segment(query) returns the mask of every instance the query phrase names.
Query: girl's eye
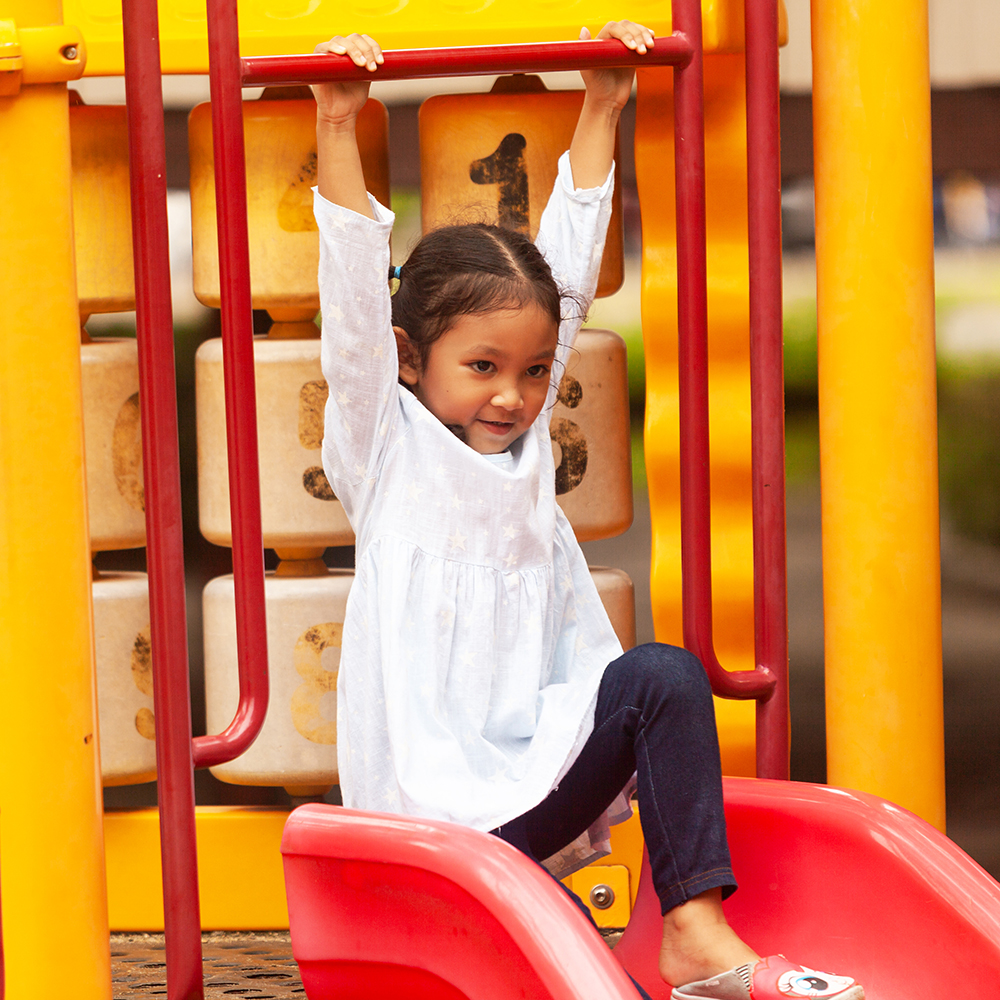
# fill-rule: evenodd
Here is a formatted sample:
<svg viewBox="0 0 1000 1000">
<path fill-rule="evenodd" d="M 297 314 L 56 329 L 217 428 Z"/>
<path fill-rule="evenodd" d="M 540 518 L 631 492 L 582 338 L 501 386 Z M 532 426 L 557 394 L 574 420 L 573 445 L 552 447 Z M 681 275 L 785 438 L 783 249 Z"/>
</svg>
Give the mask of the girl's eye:
<svg viewBox="0 0 1000 1000">
<path fill-rule="evenodd" d="M 527 370 L 527 374 L 531 377 L 543 377 L 549 374 L 549 369 L 547 365 L 539 364 L 531 367 Z"/>
<path fill-rule="evenodd" d="M 487 373 L 491 371 L 493 367 L 493 363 L 483 360 L 472 362 L 471 366 L 473 370 L 479 373 Z"/>
</svg>

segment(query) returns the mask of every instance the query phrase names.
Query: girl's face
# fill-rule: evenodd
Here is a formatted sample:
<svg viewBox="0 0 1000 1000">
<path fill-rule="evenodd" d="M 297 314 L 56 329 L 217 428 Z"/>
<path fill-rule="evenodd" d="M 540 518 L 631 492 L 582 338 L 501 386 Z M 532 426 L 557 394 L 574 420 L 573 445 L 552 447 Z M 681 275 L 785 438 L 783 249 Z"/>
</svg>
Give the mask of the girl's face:
<svg viewBox="0 0 1000 1000">
<path fill-rule="evenodd" d="M 401 328 L 394 328 L 400 344 L 400 376 L 426 408 L 479 454 L 497 454 L 506 450 L 533 422 L 545 403 L 558 334 L 557 323 L 536 304 L 461 317 L 430 347 L 426 365 L 415 362 L 416 354 Z"/>
</svg>

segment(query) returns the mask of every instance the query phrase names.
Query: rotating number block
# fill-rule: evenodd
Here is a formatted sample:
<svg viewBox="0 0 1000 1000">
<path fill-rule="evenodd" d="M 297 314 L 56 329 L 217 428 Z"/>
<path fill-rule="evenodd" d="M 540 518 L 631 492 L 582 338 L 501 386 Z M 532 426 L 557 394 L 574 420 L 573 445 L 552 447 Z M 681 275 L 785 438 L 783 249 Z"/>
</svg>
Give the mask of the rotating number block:
<svg viewBox="0 0 1000 1000">
<path fill-rule="evenodd" d="M 150 617 L 146 573 L 103 573 L 92 583 L 102 783 L 107 786 L 145 782 L 156 779 L 152 669 L 150 651 Z"/>
<path fill-rule="evenodd" d="M 629 410 L 625 343 L 616 333 L 604 330 L 583 330 L 579 335 L 560 384 L 558 401 L 552 412 L 550 430 L 556 465 L 556 488 L 557 500 L 569 519 L 579 540 L 586 541 L 614 536 L 627 530 L 633 519 Z"/>
<path fill-rule="evenodd" d="M 259 100 L 243 102 L 246 151 L 251 288 L 254 308 L 270 310 L 275 319 L 306 319 L 318 310 L 318 231 L 312 211 L 312 188 L 316 182 L 315 100 L 311 99 L 267 99 L 272 89 Z M 195 294 L 204 305 L 219 308 L 220 299 L 210 103 L 194 107 L 189 120 L 194 283 Z M 369 99 L 357 122 L 358 141 L 368 189 L 384 204 L 389 205 L 387 112 L 383 104 Z"/>
<path fill-rule="evenodd" d="M 344 614 L 354 572 L 333 570 L 323 577 L 280 577 L 270 572 L 265 579 L 265 591 L 270 688 L 267 718 L 256 741 L 240 758 L 211 769 L 218 779 L 235 784 L 282 786 L 315 793 L 338 782 L 336 736 L 336 688 Z M 231 721 L 238 703 L 234 583 L 231 574 L 208 582 L 203 598 L 207 730 L 218 733 Z"/>
<path fill-rule="evenodd" d="M 81 345 L 81 358 L 84 436 L 91 548 L 100 551 L 139 547 L 145 545 L 144 492 L 136 340 L 110 338 Z"/>
<path fill-rule="evenodd" d="M 429 98 L 420 108 L 420 133 L 422 220 L 424 232 L 453 223 L 490 222 L 520 231 L 533 239 L 557 174 L 558 157 L 569 147 L 583 100 L 583 91 L 547 91 L 538 78 L 503 77 L 489 94 L 448 95 Z M 615 186 L 613 211 L 597 291 L 598 296 L 613 294 L 623 281 L 623 238 L 620 186 Z"/>
<path fill-rule="evenodd" d="M 70 106 L 73 214 L 76 255 L 77 288 L 81 315 L 134 309 L 134 287 L 126 108 L 122 106 L 86 106 L 75 96 L 76 103 Z"/>
<path fill-rule="evenodd" d="M 353 531 L 323 472 L 320 454 L 327 387 L 320 368 L 320 342 L 316 340 L 257 340 L 254 344 L 263 545 L 272 548 L 307 548 L 354 544 Z M 196 356 L 196 375 L 200 527 L 205 537 L 214 544 L 231 546 L 231 533 L 221 340 L 210 340 L 201 345 Z"/>
<path fill-rule="evenodd" d="M 605 567 L 590 566 L 590 572 L 602 602 L 617 636 L 624 650 L 629 650 L 636 645 L 636 632 L 634 586 L 628 575 L 623 570 Z"/>
</svg>

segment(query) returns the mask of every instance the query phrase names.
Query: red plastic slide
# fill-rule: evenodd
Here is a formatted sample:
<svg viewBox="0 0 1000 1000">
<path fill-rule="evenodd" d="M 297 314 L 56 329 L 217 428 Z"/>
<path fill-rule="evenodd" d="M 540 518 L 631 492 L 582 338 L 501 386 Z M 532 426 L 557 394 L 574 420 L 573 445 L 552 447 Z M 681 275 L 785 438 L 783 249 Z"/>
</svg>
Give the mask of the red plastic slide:
<svg viewBox="0 0 1000 1000">
<path fill-rule="evenodd" d="M 655 971 L 660 927 L 659 905 L 645 876 L 631 922 L 614 954 L 546 873 L 495 837 L 444 823 L 309 804 L 290 816 L 282 842 L 293 949 L 310 1000 L 423 1000 L 506 1000 L 510 998 L 613 1000 L 637 997 L 619 961 L 657 998 L 670 995 Z M 725 785 L 729 837 L 740 890 L 725 904 L 730 922 L 761 953 L 782 952 L 803 965 L 853 975 L 864 984 L 869 1000 L 942 1000 L 953 996 L 1000 997 L 1000 886 L 950 841 L 917 817 L 870 795 L 799 783 L 727 779 Z"/>
<path fill-rule="evenodd" d="M 781 953 L 801 965 L 853 976 L 864 985 L 867 1000 L 943 1000 L 954 997 L 1000 997 L 1000 884 L 930 824 L 901 808 L 869 794 L 805 783 L 728 778 L 724 780 L 729 843 L 740 889 L 724 905 L 729 923 L 761 954 Z M 656 973 L 660 912 L 649 878 L 643 877 L 631 921 L 614 953 L 656 1000 L 670 996 Z"/>
</svg>

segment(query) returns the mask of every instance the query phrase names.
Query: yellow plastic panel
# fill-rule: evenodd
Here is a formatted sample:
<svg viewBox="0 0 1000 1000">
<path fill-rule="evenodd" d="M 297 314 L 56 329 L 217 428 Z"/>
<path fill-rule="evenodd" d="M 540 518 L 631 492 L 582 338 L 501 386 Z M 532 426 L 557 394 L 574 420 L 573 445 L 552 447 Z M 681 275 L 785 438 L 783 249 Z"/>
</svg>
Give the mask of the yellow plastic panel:
<svg viewBox="0 0 1000 1000">
<path fill-rule="evenodd" d="M 754 668 L 749 365 L 746 157 L 744 59 L 739 54 L 710 56 L 705 61 L 706 195 L 708 259 L 709 383 L 712 503 L 713 605 L 715 648 L 721 663 L 730 670 Z M 679 514 L 676 262 L 673 165 L 672 75 L 669 71 L 645 70 L 639 73 L 636 137 L 636 171 L 643 216 L 643 275 L 642 310 L 646 360 L 647 398 L 645 447 L 653 529 L 652 596 L 657 639 L 682 645 L 680 534 Z M 754 703 L 716 700 L 724 773 L 743 775 L 754 774 Z"/>
<path fill-rule="evenodd" d="M 631 906 L 634 906 L 637 897 L 644 847 L 644 843 L 637 802 L 632 800 L 633 814 L 627 821 L 611 827 L 611 854 L 600 860 L 601 865 L 622 865 L 628 869 Z"/>
<path fill-rule="evenodd" d="M 247 929 L 283 929 L 288 927 L 280 843 L 287 811 L 262 807 L 234 807 L 218 806 L 196 808 L 198 870 L 202 927 L 206 930 Z M 109 913 L 111 930 L 157 931 L 163 929 L 163 915 L 159 823 L 157 809 L 107 812 L 104 822 Z"/>
<path fill-rule="evenodd" d="M 583 91 L 547 91 L 539 79 L 502 77 L 492 93 L 431 97 L 420 108 L 422 222 L 424 232 L 446 225 L 461 222 L 490 222 L 516 229 L 534 238 L 556 176 L 558 158 L 570 145 L 583 100 Z M 615 186 L 613 208 L 597 290 L 598 297 L 614 293 L 622 284 L 624 256 L 620 185 Z"/>
<path fill-rule="evenodd" d="M 254 308 L 270 310 L 275 319 L 310 319 L 319 308 L 317 279 L 319 242 L 312 206 L 316 169 L 315 101 L 311 99 L 270 99 L 267 90 L 260 100 L 244 101 L 243 110 L 246 151 L 251 287 Z M 204 304 L 218 309 L 220 301 L 216 207 L 211 130 L 211 105 L 206 103 L 194 107 L 189 120 L 189 146 L 195 293 Z M 368 190 L 385 205 L 389 205 L 388 148 L 388 112 L 380 102 L 369 99 L 358 119 L 357 135 Z"/>
<path fill-rule="evenodd" d="M 627 925 L 631 913 L 630 874 L 626 866 L 604 863 L 593 864 L 573 874 L 566 881 L 570 889 L 585 902 L 598 926 L 609 928 L 621 928 Z M 596 905 L 591 893 L 598 886 L 614 894 L 609 906 L 601 908 Z"/>
<path fill-rule="evenodd" d="M 582 24 L 596 32 L 613 14 L 604 3 L 588 0 L 568 4 L 561 0 L 540 0 L 532 5 L 516 0 L 350 0 L 240 0 L 241 54 L 252 55 L 312 52 L 317 42 L 335 34 L 356 31 L 371 33 L 386 48 L 434 47 L 575 39 Z M 161 61 L 164 73 L 207 73 L 206 17 L 204 0 L 160 0 Z M 118 0 L 64 0 L 65 20 L 82 28 L 88 51 L 86 76 L 118 75 L 123 72 L 121 6 Z M 703 26 L 705 51 L 740 51 L 743 46 L 743 0 L 703 0 Z M 663 34 L 670 32 L 670 6 L 662 0 L 636 0 L 628 6 L 627 16 Z"/>
<path fill-rule="evenodd" d="M 583 895 L 576 881 L 583 874 L 595 869 L 599 871 L 609 867 L 623 868 L 627 872 L 629 901 L 629 913 L 634 906 L 637 896 L 643 856 L 644 844 L 637 803 L 633 800 L 633 815 L 625 822 L 612 826 L 610 835 L 611 853 L 587 867 L 563 880 L 564 884 L 579 895 Z M 598 873 L 590 879 L 591 886 L 603 880 Z M 624 926 L 609 923 L 601 926 Z M 615 887 L 616 896 L 620 895 Z"/>
</svg>

